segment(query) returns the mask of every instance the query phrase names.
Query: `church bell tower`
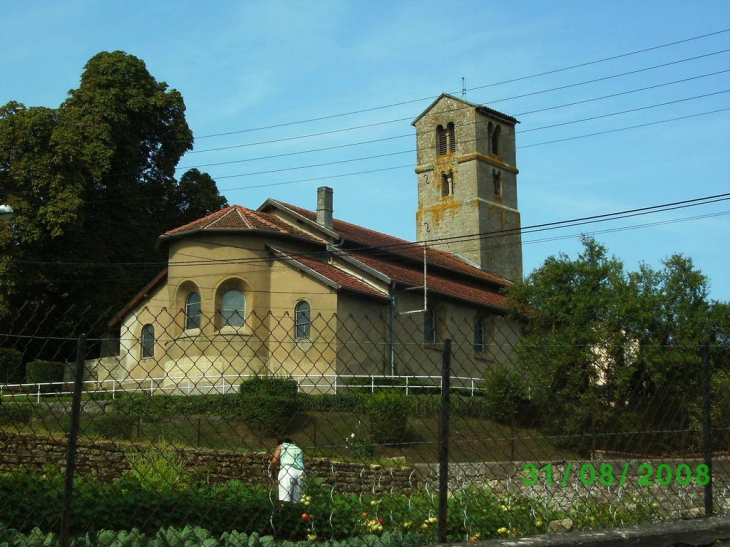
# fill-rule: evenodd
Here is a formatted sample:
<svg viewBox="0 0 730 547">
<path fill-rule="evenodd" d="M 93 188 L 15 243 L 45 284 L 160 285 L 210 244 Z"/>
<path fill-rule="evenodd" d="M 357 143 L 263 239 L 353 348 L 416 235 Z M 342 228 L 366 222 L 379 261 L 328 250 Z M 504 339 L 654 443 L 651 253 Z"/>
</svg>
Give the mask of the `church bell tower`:
<svg viewBox="0 0 730 547">
<path fill-rule="evenodd" d="M 418 210 L 416 216 L 418 241 L 426 242 L 429 246 L 453 253 L 473 263 L 481 269 L 513 281 L 522 279 L 521 223 L 517 203 L 517 178 L 515 132 L 516 119 L 489 108 L 448 95 L 444 93 L 412 123 L 416 129 L 417 148 Z"/>
</svg>

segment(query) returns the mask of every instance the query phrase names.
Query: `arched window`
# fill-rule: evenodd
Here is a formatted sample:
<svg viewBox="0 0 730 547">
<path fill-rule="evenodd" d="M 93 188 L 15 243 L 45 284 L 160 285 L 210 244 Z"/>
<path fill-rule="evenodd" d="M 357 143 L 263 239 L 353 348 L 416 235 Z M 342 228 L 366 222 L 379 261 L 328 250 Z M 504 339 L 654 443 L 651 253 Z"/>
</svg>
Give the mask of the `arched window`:
<svg viewBox="0 0 730 547">
<path fill-rule="evenodd" d="M 297 339 L 304 338 L 310 338 L 311 332 L 311 308 L 309 303 L 305 301 L 300 301 L 295 307 L 294 313 L 295 317 L 295 336 Z"/>
<path fill-rule="evenodd" d="M 493 177 L 494 195 L 498 197 L 502 195 L 502 189 L 501 172 L 497 170 L 493 170 Z"/>
<path fill-rule="evenodd" d="M 150 324 L 145 324 L 142 329 L 141 340 L 141 358 L 154 358 L 155 334 L 154 326 Z"/>
<path fill-rule="evenodd" d="M 437 126 L 436 130 L 437 150 L 437 155 L 443 155 L 455 152 L 455 127 L 453 122 L 450 122 L 445 129 L 442 125 Z"/>
<path fill-rule="evenodd" d="M 428 343 L 436 343 L 436 317 L 435 313 L 432 308 L 428 308 L 425 312 L 424 317 L 424 341 Z"/>
<path fill-rule="evenodd" d="M 444 197 L 451 195 L 453 195 L 453 176 L 451 171 L 447 173 L 442 173 L 441 195 Z"/>
<path fill-rule="evenodd" d="M 479 318 L 476 318 L 474 325 L 474 348 L 475 352 L 480 354 L 484 352 L 485 343 L 484 338 L 485 334 L 484 325 L 483 321 Z"/>
<path fill-rule="evenodd" d="M 187 330 L 200 329 L 201 323 L 201 298 L 199 292 L 194 292 L 189 294 L 186 300 L 185 313 L 185 329 Z"/>
<path fill-rule="evenodd" d="M 494 129 L 494 130 L 490 132 L 490 152 L 496 155 L 499 155 L 499 151 L 500 147 L 499 145 L 501 129 L 498 124 Z"/>
<path fill-rule="evenodd" d="M 245 295 L 239 290 L 228 290 L 223 295 L 221 300 L 220 323 L 220 327 L 234 327 L 239 328 L 244 326 L 245 320 Z"/>
<path fill-rule="evenodd" d="M 436 130 L 438 155 L 442 155 L 446 154 L 448 149 L 447 146 L 447 133 L 443 126 L 439 125 Z"/>
</svg>

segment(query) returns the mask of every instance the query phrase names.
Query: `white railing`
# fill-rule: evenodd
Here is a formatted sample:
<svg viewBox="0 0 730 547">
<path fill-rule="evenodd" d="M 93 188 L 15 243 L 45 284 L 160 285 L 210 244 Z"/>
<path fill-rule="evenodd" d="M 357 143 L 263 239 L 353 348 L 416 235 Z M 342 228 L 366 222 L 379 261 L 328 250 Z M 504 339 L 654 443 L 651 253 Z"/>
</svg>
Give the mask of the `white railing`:
<svg viewBox="0 0 730 547">
<path fill-rule="evenodd" d="M 117 380 L 113 379 L 83 381 L 83 390 L 86 394 L 98 392 L 110 393 L 112 398 L 116 398 L 117 393 L 135 393 L 197 395 L 211 393 L 224 394 L 237 391 L 241 382 L 257 375 L 245 374 L 210 376 L 170 376 L 155 378 Z M 442 376 L 414 375 L 393 376 L 379 375 L 320 375 L 292 374 L 280 377 L 296 379 L 300 391 L 336 392 L 342 388 L 374 392 L 378 389 L 402 389 L 407 396 L 415 389 L 441 390 Z M 46 382 L 27 384 L 0 384 L 0 398 L 33 397 L 37 402 L 46 397 L 56 397 L 73 394 L 73 382 Z M 457 377 L 450 378 L 451 387 L 466 390 L 473 396 L 480 390 L 481 378 Z M 352 379 L 366 379 L 370 381 L 357 385 L 348 383 Z"/>
</svg>

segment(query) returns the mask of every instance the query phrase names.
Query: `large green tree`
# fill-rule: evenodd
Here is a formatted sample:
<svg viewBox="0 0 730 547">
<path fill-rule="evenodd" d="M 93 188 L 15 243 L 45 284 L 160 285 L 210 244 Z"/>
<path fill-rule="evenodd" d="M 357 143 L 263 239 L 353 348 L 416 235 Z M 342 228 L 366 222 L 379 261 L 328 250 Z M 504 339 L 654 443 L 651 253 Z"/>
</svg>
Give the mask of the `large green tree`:
<svg viewBox="0 0 730 547">
<path fill-rule="evenodd" d="M 193 136 L 185 118 L 185 106 L 181 93 L 154 79 L 142 60 L 120 51 L 97 53 L 85 66 L 79 87 L 70 91 L 66 100 L 57 108 L 29 107 L 13 101 L 0 109 L 0 202 L 10 205 L 15 211 L 11 222 L 0 222 L 0 319 L 16 325 L 42 319 L 38 309 L 61 312 L 66 323 L 80 323 L 79 331 L 91 329 L 111 309 L 118 308 L 160 270 L 165 258 L 154 249 L 157 237 L 163 232 L 221 208 L 227 204 L 208 175 L 195 171 L 176 180 L 175 169 L 183 154 L 192 148 Z M 37 309 L 32 317 L 17 310 Z"/>
<path fill-rule="evenodd" d="M 583 251 L 574 260 L 564 254 L 548 258 L 543 265 L 509 289 L 512 311 L 524 320 L 524 335 L 518 349 L 520 371 L 525 375 L 544 428 L 551 433 L 562 436 L 567 444 L 582 450 L 596 444 L 596 434 L 600 434 L 597 446 L 648 451 L 646 444 L 659 443 L 669 450 L 677 436 L 651 437 L 624 433 L 667 428 L 686 430 L 700 394 L 702 347 L 708 343 L 718 356 L 727 354 L 728 306 L 709 299 L 709 280 L 685 257 L 676 254 L 664 261 L 658 271 L 644 264 L 637 272 L 626 272 L 622 262 L 609 254 L 605 247 L 589 237 L 583 237 Z"/>
</svg>

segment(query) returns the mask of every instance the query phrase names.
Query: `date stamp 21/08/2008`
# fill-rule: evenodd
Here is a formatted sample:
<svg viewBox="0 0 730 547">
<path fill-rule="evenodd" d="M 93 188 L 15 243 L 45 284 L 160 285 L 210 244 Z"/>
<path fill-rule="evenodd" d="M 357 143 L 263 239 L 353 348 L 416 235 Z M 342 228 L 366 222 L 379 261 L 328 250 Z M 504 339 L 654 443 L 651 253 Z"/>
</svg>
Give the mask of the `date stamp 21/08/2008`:
<svg viewBox="0 0 730 547">
<path fill-rule="evenodd" d="M 629 479 L 632 471 L 630 463 L 626 462 L 623 466 L 616 467 L 608 462 L 597 467 L 591 463 L 584 463 L 578 467 L 571 462 L 566 462 L 564 470 L 560 473 L 554 473 L 557 469 L 551 463 L 540 467 L 534 464 L 527 464 L 522 468 L 525 473 L 522 479 L 524 484 L 530 486 L 536 485 L 542 481 L 545 485 L 550 486 L 554 484 L 565 487 L 571 483 L 571 474 L 577 472 L 578 481 L 585 486 L 600 485 L 608 486 L 615 485 L 623 487 Z M 646 462 L 639 465 L 636 471 L 638 486 L 667 486 L 673 483 L 679 486 L 686 486 L 692 483 L 701 486 L 707 485 L 710 481 L 709 468 L 706 464 L 698 464 L 693 468 L 685 462 L 674 467 L 665 463 L 655 466 L 651 463 Z"/>
</svg>

